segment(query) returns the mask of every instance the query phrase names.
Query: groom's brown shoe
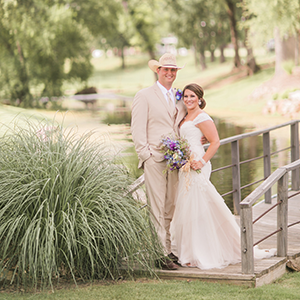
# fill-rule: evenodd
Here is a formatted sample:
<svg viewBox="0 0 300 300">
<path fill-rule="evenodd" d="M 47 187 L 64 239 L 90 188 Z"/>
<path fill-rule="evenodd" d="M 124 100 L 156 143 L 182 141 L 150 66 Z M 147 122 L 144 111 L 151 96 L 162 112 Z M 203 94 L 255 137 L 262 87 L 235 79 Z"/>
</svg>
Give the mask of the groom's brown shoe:
<svg viewBox="0 0 300 300">
<path fill-rule="evenodd" d="M 164 257 L 156 261 L 156 267 L 160 268 L 164 270 L 177 270 L 178 268 L 178 266 L 172 262 L 172 260 L 167 256 L 168 257 Z"/>
<path fill-rule="evenodd" d="M 178 257 L 174 254 L 171 252 L 172 253 L 168 254 L 168 257 L 174 262 L 172 263 L 179 264 L 178 261 Z"/>
</svg>

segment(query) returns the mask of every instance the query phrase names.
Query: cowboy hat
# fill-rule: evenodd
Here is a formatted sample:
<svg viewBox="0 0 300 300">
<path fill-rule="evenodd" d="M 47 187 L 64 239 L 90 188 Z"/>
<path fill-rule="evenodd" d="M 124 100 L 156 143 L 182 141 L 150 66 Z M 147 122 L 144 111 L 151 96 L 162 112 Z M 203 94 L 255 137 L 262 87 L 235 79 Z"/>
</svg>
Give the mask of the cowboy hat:
<svg viewBox="0 0 300 300">
<path fill-rule="evenodd" d="M 185 66 L 181 67 L 178 67 L 176 63 L 176 58 L 174 54 L 170 53 L 166 53 L 164 54 L 163 54 L 159 60 L 159 61 L 154 60 L 150 60 L 148 63 L 149 68 L 153 71 L 156 72 L 159 67 L 173 68 L 177 69 L 181 69 Z"/>
</svg>

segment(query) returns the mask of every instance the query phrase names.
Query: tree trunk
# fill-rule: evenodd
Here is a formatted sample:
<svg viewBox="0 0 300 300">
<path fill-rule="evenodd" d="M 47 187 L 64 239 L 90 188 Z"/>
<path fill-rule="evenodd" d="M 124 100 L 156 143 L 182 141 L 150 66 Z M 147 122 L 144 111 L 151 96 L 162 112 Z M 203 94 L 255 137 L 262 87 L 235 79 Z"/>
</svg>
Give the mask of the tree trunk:
<svg viewBox="0 0 300 300">
<path fill-rule="evenodd" d="M 220 63 L 224 63 L 226 60 L 224 54 L 225 45 L 223 43 L 220 47 Z"/>
<path fill-rule="evenodd" d="M 125 59 L 124 48 L 126 48 L 122 46 L 122 48 L 120 50 L 120 54 L 122 61 L 122 69 L 125 69 L 126 67 L 125 63 Z"/>
<path fill-rule="evenodd" d="M 154 59 L 155 59 L 155 54 L 153 50 L 154 49 L 150 49 L 149 47 L 148 52 L 149 55 L 151 60 Z M 158 80 L 158 76 L 156 72 L 154 72 L 154 81 L 157 81 Z"/>
<path fill-rule="evenodd" d="M 283 46 L 282 44 L 283 42 L 280 36 L 280 31 L 278 27 L 275 27 L 274 31 L 275 49 L 275 76 L 279 76 L 283 74 L 284 73 L 283 64 Z"/>
<path fill-rule="evenodd" d="M 253 50 L 250 44 L 248 37 L 248 28 L 246 28 L 245 31 L 245 39 L 244 44 L 247 50 L 247 72 L 248 76 L 253 74 L 260 70 L 260 68 L 256 63 L 256 62 L 255 58 L 253 54 Z"/>
<path fill-rule="evenodd" d="M 300 33 L 296 32 L 295 37 L 295 66 L 298 66 L 299 64 L 299 34 Z"/>
<path fill-rule="evenodd" d="M 197 40 L 193 39 L 193 44 L 194 52 L 194 56 L 195 66 L 197 67 L 199 64 L 198 56 L 197 55 L 197 50 L 196 41 Z"/>
<path fill-rule="evenodd" d="M 204 50 L 201 50 L 200 53 L 200 63 L 203 71 L 204 70 L 208 67 L 207 66 L 205 61 L 205 57 Z"/>
<path fill-rule="evenodd" d="M 153 49 L 148 49 L 148 53 L 150 57 L 150 59 L 155 59 L 155 51 L 154 53 Z"/>
<path fill-rule="evenodd" d="M 18 75 L 20 82 L 21 85 L 17 84 L 14 88 L 14 92 L 11 94 L 15 96 L 15 97 L 18 103 L 18 105 L 23 102 L 23 106 L 26 107 L 32 107 L 32 96 L 30 92 L 29 85 L 29 80 L 27 71 L 26 67 L 26 63 L 21 45 L 20 45 L 19 41 L 16 42 L 19 58 L 15 57 L 15 62 L 16 68 L 18 71 Z"/>
<path fill-rule="evenodd" d="M 210 50 L 211 56 L 210 57 L 210 61 L 213 62 L 215 61 L 214 50 Z"/>
<path fill-rule="evenodd" d="M 229 17 L 230 23 L 230 29 L 231 37 L 231 41 L 234 47 L 235 53 L 234 61 L 234 65 L 236 68 L 240 68 L 241 66 L 240 58 L 239 55 L 238 50 L 239 52 L 237 33 L 237 29 L 235 15 L 235 3 L 232 3 L 231 0 L 225 0 L 227 4 L 227 13 Z"/>
</svg>

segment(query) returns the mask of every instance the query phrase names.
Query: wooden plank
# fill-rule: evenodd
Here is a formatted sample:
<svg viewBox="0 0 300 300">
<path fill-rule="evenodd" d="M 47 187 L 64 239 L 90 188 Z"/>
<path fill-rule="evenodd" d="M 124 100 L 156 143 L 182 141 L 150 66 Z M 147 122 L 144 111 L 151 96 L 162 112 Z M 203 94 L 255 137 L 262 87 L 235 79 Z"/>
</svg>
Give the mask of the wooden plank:
<svg viewBox="0 0 300 300">
<path fill-rule="evenodd" d="M 284 123 L 283 124 L 271 127 L 265 129 L 243 134 L 237 135 L 223 139 L 220 141 L 220 145 L 228 144 L 229 143 L 249 137 L 260 135 L 264 133 L 284 127 L 290 125 L 295 124 L 299 122 L 298 120 L 293 120 L 295 121 L 291 121 Z"/>
<path fill-rule="evenodd" d="M 279 263 L 281 264 L 276 265 L 276 268 L 274 265 L 274 268 L 269 270 L 264 274 L 261 276 L 257 276 L 255 282 L 255 287 L 259 287 L 263 285 L 272 283 L 273 282 L 277 279 L 281 277 L 287 272 L 286 269 L 286 260 L 283 261 Z"/>
<path fill-rule="evenodd" d="M 253 245 L 253 236 L 252 213 L 252 208 L 250 207 L 241 207 L 240 214 L 241 239 L 241 247 L 242 269 L 242 273 L 245 274 L 253 274 L 254 272 L 254 268 Z"/>
<path fill-rule="evenodd" d="M 240 213 L 241 192 L 240 185 L 240 166 L 239 145 L 239 141 L 235 141 L 231 143 L 231 152 L 232 166 L 233 164 L 232 171 L 232 181 L 233 195 L 234 213 L 239 215 Z"/>
<path fill-rule="evenodd" d="M 297 159 L 297 160 L 283 167 L 284 168 L 285 168 L 287 172 L 292 171 L 298 168 L 299 168 L 300 163 L 300 159 Z"/>
<path fill-rule="evenodd" d="M 286 173 L 283 177 L 279 179 L 278 184 L 278 199 L 281 203 L 277 208 L 277 227 L 278 229 L 282 229 L 277 235 L 277 255 L 283 257 L 287 255 L 287 247 L 288 229 L 287 224 L 288 226 L 288 173 Z"/>
<path fill-rule="evenodd" d="M 279 168 L 273 172 L 263 183 L 245 198 L 240 204 L 242 206 L 250 207 L 251 206 L 270 188 L 286 173 L 286 169 L 284 168 Z"/>
<path fill-rule="evenodd" d="M 296 123 L 291 125 L 291 161 L 293 162 L 299 159 L 299 131 L 298 127 L 299 127 L 298 123 Z M 299 190 L 300 186 L 299 174 L 299 168 L 292 170 L 292 189 L 295 190 Z"/>
<path fill-rule="evenodd" d="M 270 176 L 271 174 L 271 158 L 270 139 L 270 132 L 267 132 L 263 134 L 263 148 L 264 160 L 263 158 L 264 166 L 264 178 L 266 178 Z M 265 202 L 267 203 L 271 203 L 271 188 L 265 192 Z"/>
<path fill-rule="evenodd" d="M 135 180 L 133 184 L 129 186 L 127 191 L 126 194 L 133 193 L 135 191 L 145 183 L 144 174 L 143 174 L 136 180 Z"/>
<path fill-rule="evenodd" d="M 231 284 L 242 285 L 252 287 L 258 286 L 269 283 L 281 276 L 286 272 L 285 265 L 288 257 L 279 257 L 275 256 L 267 259 L 262 259 L 260 260 L 254 259 L 254 274 L 242 274 L 242 263 L 226 266 L 228 267 L 222 269 L 202 270 L 195 268 L 187 268 L 179 267 L 179 269 L 175 271 L 168 271 L 158 270 L 158 277 L 166 279 L 199 280 Z M 275 208 L 253 225 L 253 233 L 254 241 L 258 240 L 277 229 L 277 212 Z M 300 260 L 300 237 L 299 232 L 300 228 L 300 224 L 292 227 L 288 228 L 288 250 L 287 254 L 289 258 Z M 300 220 L 300 195 L 288 199 L 288 222 L 293 223 Z M 252 212 L 254 220 L 271 206 L 263 201 L 262 202 L 254 206 Z M 276 248 L 277 242 L 276 234 L 270 238 L 262 242 L 259 246 L 262 249 Z M 277 203 L 277 198 L 272 198 L 272 205 Z M 242 213 L 245 208 L 242 208 L 240 218 L 242 218 Z M 289 191 L 288 195 L 292 195 L 294 193 Z"/>
</svg>

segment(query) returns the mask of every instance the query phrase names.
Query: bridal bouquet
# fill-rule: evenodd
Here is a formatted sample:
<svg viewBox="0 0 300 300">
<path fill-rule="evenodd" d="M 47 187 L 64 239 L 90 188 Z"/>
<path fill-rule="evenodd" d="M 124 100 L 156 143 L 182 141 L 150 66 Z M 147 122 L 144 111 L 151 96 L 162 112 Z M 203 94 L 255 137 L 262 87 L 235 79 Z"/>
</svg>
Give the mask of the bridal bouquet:
<svg viewBox="0 0 300 300">
<path fill-rule="evenodd" d="M 188 141 L 186 139 L 176 136 L 175 138 L 171 137 L 163 137 L 161 141 L 161 150 L 164 154 L 164 158 L 167 160 L 167 164 L 166 168 L 164 172 L 177 170 L 181 168 L 183 166 L 189 161 L 191 154 Z"/>
</svg>

